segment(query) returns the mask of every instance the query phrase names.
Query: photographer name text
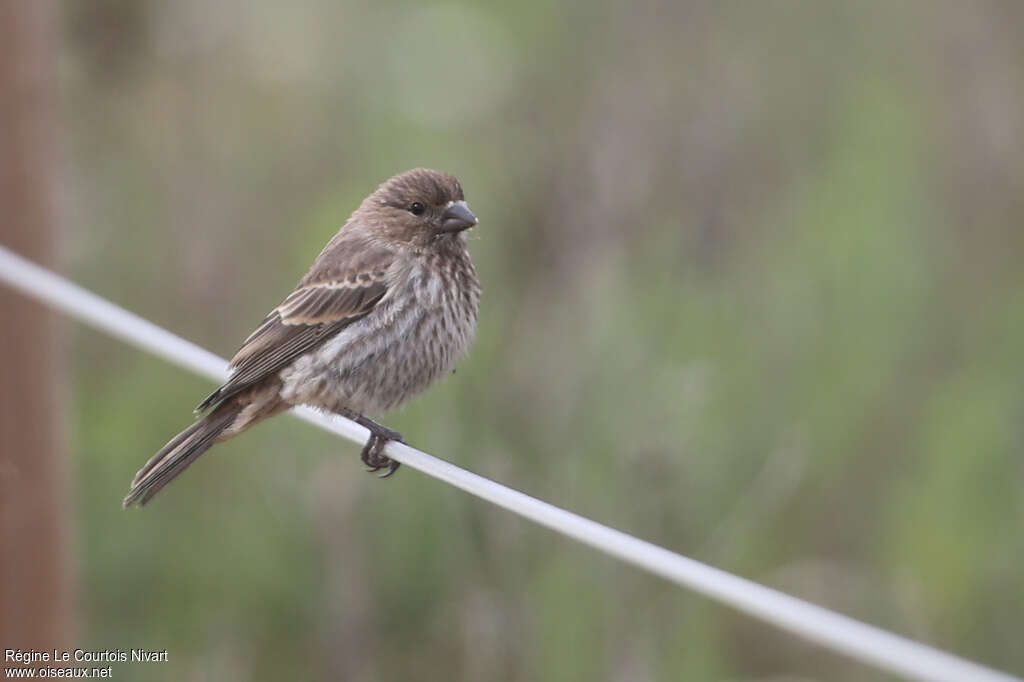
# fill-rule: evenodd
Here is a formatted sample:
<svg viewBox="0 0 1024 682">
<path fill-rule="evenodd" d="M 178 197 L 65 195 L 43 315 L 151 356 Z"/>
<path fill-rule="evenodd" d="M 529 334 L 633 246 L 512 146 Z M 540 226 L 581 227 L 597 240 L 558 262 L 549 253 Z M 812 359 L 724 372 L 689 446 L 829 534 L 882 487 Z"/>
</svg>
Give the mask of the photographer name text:
<svg viewBox="0 0 1024 682">
<path fill-rule="evenodd" d="M 90 650 L 78 648 L 70 650 L 56 649 L 48 650 L 24 649 L 5 649 L 5 662 L 26 665 L 32 665 L 38 663 L 112 663 L 135 662 L 168 662 L 168 650 L 130 649 L 112 649 Z"/>
</svg>

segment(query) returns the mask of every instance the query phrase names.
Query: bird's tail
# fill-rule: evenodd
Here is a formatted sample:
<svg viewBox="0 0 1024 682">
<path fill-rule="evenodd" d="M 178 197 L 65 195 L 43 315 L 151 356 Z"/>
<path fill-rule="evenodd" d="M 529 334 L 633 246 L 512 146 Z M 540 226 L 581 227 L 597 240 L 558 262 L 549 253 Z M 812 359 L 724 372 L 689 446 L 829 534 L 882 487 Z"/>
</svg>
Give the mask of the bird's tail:
<svg viewBox="0 0 1024 682">
<path fill-rule="evenodd" d="M 241 406 L 232 402 L 220 406 L 208 415 L 197 421 L 172 439 L 143 466 L 133 479 L 130 490 L 123 502 L 125 509 L 133 504 L 144 505 L 159 491 L 182 472 L 217 441 L 218 437 L 233 423 L 241 410 Z"/>
</svg>

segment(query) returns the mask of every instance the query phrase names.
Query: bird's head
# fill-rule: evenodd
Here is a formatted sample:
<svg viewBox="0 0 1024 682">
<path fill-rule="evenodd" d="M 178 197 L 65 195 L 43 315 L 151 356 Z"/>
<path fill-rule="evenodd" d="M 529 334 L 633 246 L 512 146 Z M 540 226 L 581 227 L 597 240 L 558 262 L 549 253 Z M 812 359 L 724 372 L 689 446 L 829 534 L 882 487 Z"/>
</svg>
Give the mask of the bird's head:
<svg viewBox="0 0 1024 682">
<path fill-rule="evenodd" d="M 466 204 L 461 186 L 456 178 L 448 173 L 426 169 L 413 169 L 390 178 L 365 200 L 357 212 L 358 217 L 369 225 L 377 236 L 390 240 L 424 246 L 460 239 L 463 232 L 477 224 L 478 220 Z"/>
</svg>

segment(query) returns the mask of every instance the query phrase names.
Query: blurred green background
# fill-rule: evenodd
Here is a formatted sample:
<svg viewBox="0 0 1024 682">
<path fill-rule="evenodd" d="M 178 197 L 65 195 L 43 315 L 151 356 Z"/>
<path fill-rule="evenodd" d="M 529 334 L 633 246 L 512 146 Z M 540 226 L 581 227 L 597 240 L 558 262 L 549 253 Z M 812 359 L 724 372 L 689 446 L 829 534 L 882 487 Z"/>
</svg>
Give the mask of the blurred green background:
<svg viewBox="0 0 1024 682">
<path fill-rule="evenodd" d="M 478 342 L 456 375 L 386 421 L 416 446 L 524 491 L 714 565 L 996 667 L 1023 674 L 1024 552 L 1024 267 L 1024 4 L 1013 2 L 564 2 L 418 3 L 81 0 L 63 3 L 60 89 L 63 135 L 61 262 L 82 284 L 227 357 L 281 299 L 362 197 L 395 172 L 422 165 L 455 172 L 481 222 L 469 243 L 485 287 Z M 114 667 L 137 680 L 880 680 L 889 678 L 569 542 L 407 468 L 387 483 L 362 473 L 357 447 L 282 417 L 217 448 L 143 511 L 122 512 L 119 503 L 136 468 L 185 424 L 211 384 L 90 330 L 70 324 L 69 427 L 75 492 L 80 647 L 169 649 L 170 663 Z"/>
</svg>

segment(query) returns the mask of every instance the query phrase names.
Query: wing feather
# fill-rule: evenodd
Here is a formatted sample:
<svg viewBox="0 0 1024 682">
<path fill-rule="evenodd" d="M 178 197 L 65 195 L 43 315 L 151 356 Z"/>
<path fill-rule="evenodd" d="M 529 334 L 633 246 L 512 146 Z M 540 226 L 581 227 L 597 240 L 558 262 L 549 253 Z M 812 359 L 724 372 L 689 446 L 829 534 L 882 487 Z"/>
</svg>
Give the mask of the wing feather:
<svg viewBox="0 0 1024 682">
<path fill-rule="evenodd" d="M 285 324 L 314 324 L 322 322 L 328 322 L 349 314 L 354 310 L 360 310 L 364 307 L 366 299 L 378 294 L 383 283 L 373 281 L 357 285 L 333 282 L 303 287 L 292 293 L 276 310 Z"/>
<path fill-rule="evenodd" d="M 387 271 L 395 256 L 391 251 L 380 248 L 363 250 L 349 260 L 349 269 L 340 268 L 331 255 L 344 256 L 335 252 L 338 248 L 353 245 L 332 241 L 320 256 L 299 287 L 268 315 L 246 340 L 229 365 L 235 370 L 228 381 L 199 405 L 196 410 L 201 411 L 220 403 L 281 370 L 298 357 L 318 347 L 353 322 L 368 314 L 387 293 Z M 328 275 L 326 279 L 316 275 Z"/>
</svg>

